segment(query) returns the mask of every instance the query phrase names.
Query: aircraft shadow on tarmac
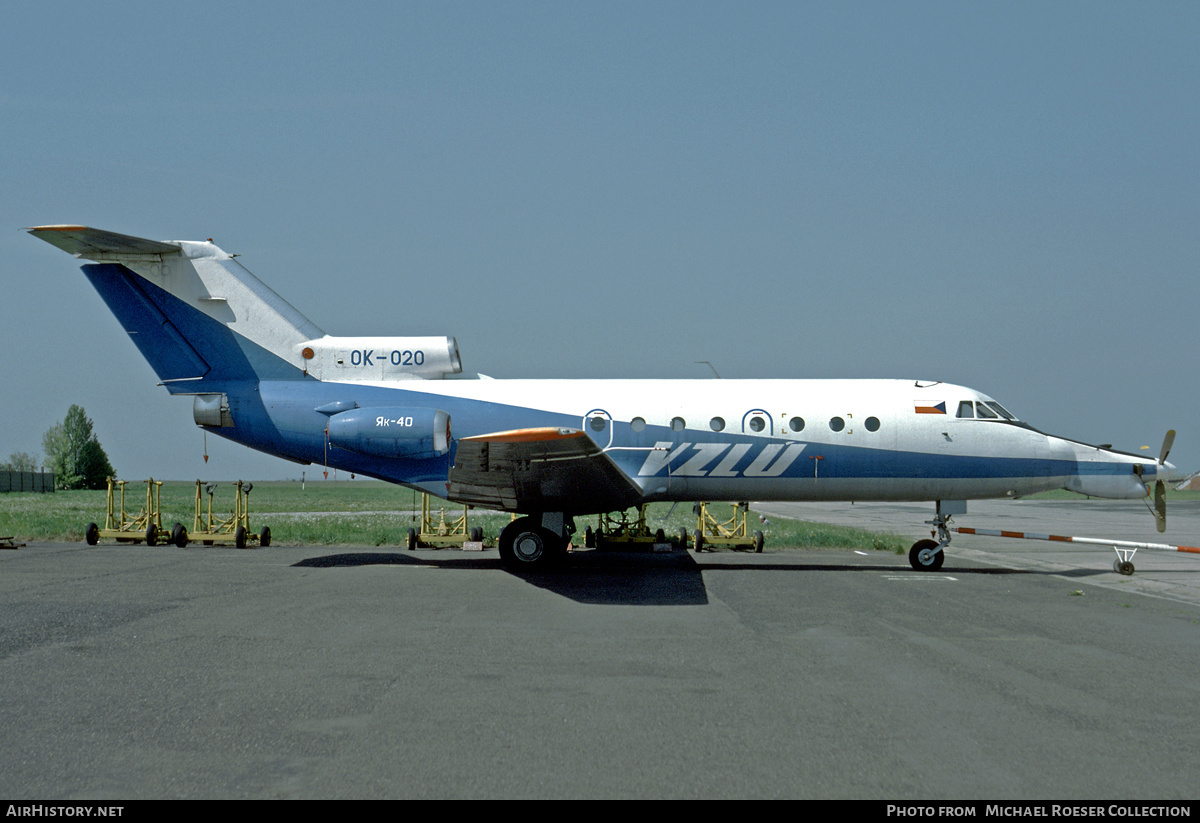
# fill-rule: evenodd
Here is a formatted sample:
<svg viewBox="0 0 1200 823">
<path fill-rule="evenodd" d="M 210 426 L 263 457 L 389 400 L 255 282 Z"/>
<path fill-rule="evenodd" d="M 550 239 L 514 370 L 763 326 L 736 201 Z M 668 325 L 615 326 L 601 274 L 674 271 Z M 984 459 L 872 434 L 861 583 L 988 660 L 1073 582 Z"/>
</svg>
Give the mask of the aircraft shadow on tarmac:
<svg viewBox="0 0 1200 823">
<path fill-rule="evenodd" d="M 496 556 L 466 556 L 457 552 L 433 557 L 427 552 L 417 555 L 400 552 L 361 551 L 326 555 L 297 562 L 295 567 L 318 568 L 337 568 L 376 565 L 432 566 L 448 570 L 495 570 L 509 574 L 534 586 L 584 604 L 597 605 L 642 605 L 655 606 L 704 605 L 709 602 L 702 573 L 745 570 L 804 573 L 874 572 L 928 574 L 913 571 L 908 564 L 774 563 L 761 558 L 740 560 L 738 552 L 722 552 L 698 557 L 689 552 L 673 552 L 664 554 L 584 551 L 570 553 L 556 569 L 544 572 L 515 573 L 507 570 Z M 974 575 L 998 576 L 1017 575 L 1087 577 L 1109 573 L 1101 570 L 1079 569 L 1058 572 L 982 567 L 974 568 L 946 567 L 939 573 L 959 576 Z"/>
</svg>

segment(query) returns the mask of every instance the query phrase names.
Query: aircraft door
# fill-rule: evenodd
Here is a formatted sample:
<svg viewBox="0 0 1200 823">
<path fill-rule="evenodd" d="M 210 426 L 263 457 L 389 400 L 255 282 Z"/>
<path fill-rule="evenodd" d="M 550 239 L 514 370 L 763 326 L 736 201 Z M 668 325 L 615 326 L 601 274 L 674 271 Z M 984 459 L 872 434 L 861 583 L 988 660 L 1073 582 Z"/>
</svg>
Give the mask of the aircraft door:
<svg viewBox="0 0 1200 823">
<path fill-rule="evenodd" d="M 764 410 L 755 408 L 748 411 L 743 415 L 742 422 L 742 433 L 764 434 L 768 436 L 774 436 L 773 421 L 772 416 Z"/>
<path fill-rule="evenodd" d="M 611 415 L 603 409 L 594 409 L 589 411 L 583 416 L 581 427 L 594 442 L 602 449 L 608 449 L 613 443 L 613 423 Z"/>
</svg>

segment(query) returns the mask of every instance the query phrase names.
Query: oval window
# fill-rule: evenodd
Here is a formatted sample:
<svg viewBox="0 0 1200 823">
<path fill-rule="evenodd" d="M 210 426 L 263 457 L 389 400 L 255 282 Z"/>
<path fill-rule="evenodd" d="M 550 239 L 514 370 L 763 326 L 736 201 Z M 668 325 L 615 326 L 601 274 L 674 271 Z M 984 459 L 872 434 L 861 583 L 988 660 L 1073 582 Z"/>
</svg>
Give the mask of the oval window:
<svg viewBox="0 0 1200 823">
<path fill-rule="evenodd" d="M 789 421 L 789 428 L 794 432 L 799 432 L 803 430 L 805 425 L 803 418 L 797 416 L 791 418 Z"/>
<path fill-rule="evenodd" d="M 642 432 L 646 427 L 646 421 L 640 417 L 635 417 L 630 422 L 631 429 L 635 432 Z"/>
<path fill-rule="evenodd" d="M 725 420 L 721 417 L 717 416 L 710 419 L 710 426 L 711 430 L 718 432 L 723 430 L 725 427 Z"/>
<path fill-rule="evenodd" d="M 875 432 L 879 430 L 880 426 L 880 422 L 878 418 L 872 416 L 866 419 L 865 424 L 866 429 L 870 432 Z"/>
<path fill-rule="evenodd" d="M 829 426 L 833 432 L 839 432 L 843 430 L 845 426 L 845 421 L 840 417 L 833 417 L 829 422 Z"/>
<path fill-rule="evenodd" d="M 683 418 L 679 417 L 676 417 L 671 420 L 670 425 L 672 431 L 679 432 L 684 431 L 686 424 Z"/>
<path fill-rule="evenodd" d="M 751 418 L 749 426 L 754 432 L 760 432 L 764 430 L 766 424 L 763 418 L 756 416 Z"/>
<path fill-rule="evenodd" d="M 590 417 L 589 423 L 590 427 L 593 431 L 600 432 L 604 431 L 606 427 L 606 418 L 599 416 Z"/>
</svg>

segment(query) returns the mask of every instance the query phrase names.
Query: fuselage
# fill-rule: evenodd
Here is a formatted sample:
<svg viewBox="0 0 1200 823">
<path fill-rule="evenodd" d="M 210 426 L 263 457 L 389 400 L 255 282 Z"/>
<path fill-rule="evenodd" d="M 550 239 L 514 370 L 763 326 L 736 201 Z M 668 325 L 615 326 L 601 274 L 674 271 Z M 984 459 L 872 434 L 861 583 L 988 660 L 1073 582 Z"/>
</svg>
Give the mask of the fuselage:
<svg viewBox="0 0 1200 823">
<path fill-rule="evenodd" d="M 1155 461 L 1054 437 L 995 412 L 992 399 L 967 387 L 909 380 L 495 380 L 483 378 L 387 383 L 263 380 L 246 393 L 228 391 L 234 419 L 269 421 L 214 432 L 290 459 L 326 465 L 416 487 L 442 496 L 455 453 L 406 459 L 361 453 L 330 442 L 326 430 L 330 417 L 318 408 L 437 409 L 449 415 L 453 443 L 462 438 L 510 429 L 544 426 L 583 430 L 641 489 L 644 500 L 869 500 L 914 501 L 1016 497 L 1060 487 L 1107 497 L 1142 497 L 1157 468 Z"/>
</svg>

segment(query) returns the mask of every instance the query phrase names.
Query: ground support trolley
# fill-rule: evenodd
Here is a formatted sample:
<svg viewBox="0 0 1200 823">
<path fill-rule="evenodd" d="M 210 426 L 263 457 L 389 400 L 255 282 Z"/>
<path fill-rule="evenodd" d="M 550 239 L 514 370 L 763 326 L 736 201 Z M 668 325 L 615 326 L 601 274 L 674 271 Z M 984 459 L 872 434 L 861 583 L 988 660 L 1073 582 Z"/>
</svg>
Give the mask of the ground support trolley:
<svg viewBox="0 0 1200 823">
<path fill-rule="evenodd" d="M 251 482 L 236 481 L 234 509 L 228 518 L 213 514 L 213 495 L 218 484 L 197 480 L 193 526 L 190 532 L 179 522 L 174 525 L 171 540 L 182 549 L 191 541 L 200 542 L 205 545 L 232 544 L 239 549 L 245 548 L 251 543 L 257 543 L 261 547 L 269 547 L 271 540 L 270 527 L 264 526 L 260 534 L 251 530 L 249 515 L 249 494 L 253 487 Z M 203 494 L 208 496 L 207 513 L 203 509 Z"/>
<path fill-rule="evenodd" d="M 709 503 L 696 503 L 693 510 L 697 517 L 697 525 L 693 535 L 693 547 L 696 551 L 713 550 L 718 546 L 740 549 L 751 549 L 758 553 L 762 552 L 764 544 L 764 534 L 760 529 L 752 533 L 748 532 L 747 521 L 749 513 L 749 503 L 743 502 L 729 504 L 734 508 L 730 519 L 723 521 L 716 520 L 709 512 Z"/>
<path fill-rule="evenodd" d="M 651 531 L 646 521 L 646 511 L 647 507 L 644 503 L 636 509 L 600 514 L 596 528 L 589 526 L 585 529 L 584 544 L 587 548 L 633 551 L 642 550 L 669 550 L 674 548 L 667 538 L 662 528 Z M 681 530 L 679 541 L 681 546 L 686 546 L 686 530 Z"/>
<path fill-rule="evenodd" d="M 149 546 L 155 546 L 163 534 L 160 507 L 160 489 L 163 481 L 146 480 L 145 506 L 137 515 L 131 515 L 125 511 L 125 487 L 128 481 L 119 481 L 109 477 L 107 481 L 107 508 L 104 528 L 93 522 L 88 524 L 85 530 L 85 543 L 95 546 L 102 539 L 111 539 L 118 542 L 135 543 L 145 542 Z"/>
<path fill-rule="evenodd" d="M 468 506 L 464 505 L 460 516 L 447 521 L 445 508 L 437 510 L 436 517 L 431 507 L 430 495 L 422 493 L 421 523 L 419 532 L 414 526 L 407 529 L 406 545 L 409 550 L 414 550 L 419 547 L 429 547 L 442 548 L 458 546 L 462 547 L 468 542 L 483 543 L 482 526 L 469 527 Z"/>
</svg>

